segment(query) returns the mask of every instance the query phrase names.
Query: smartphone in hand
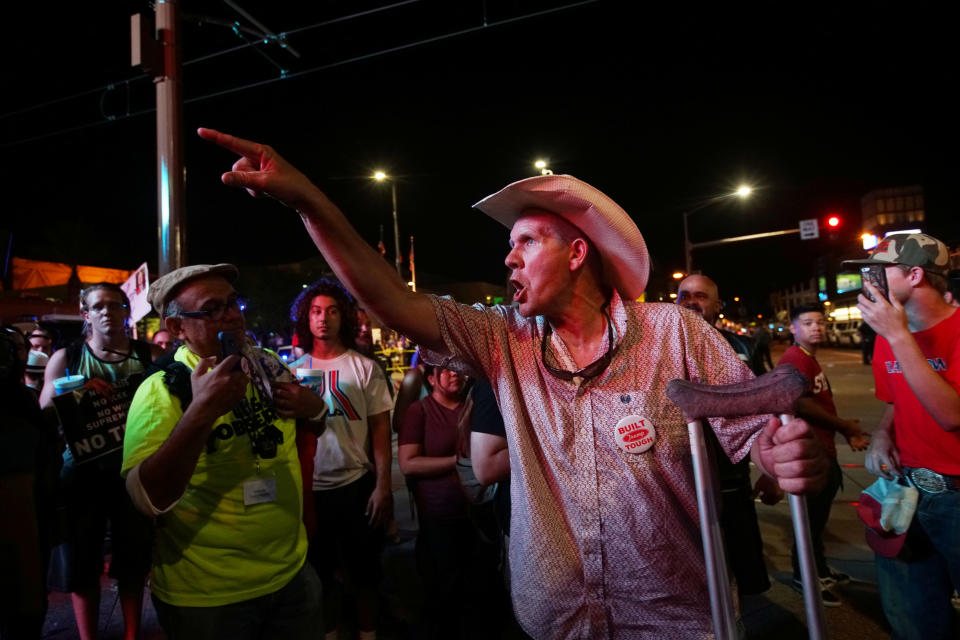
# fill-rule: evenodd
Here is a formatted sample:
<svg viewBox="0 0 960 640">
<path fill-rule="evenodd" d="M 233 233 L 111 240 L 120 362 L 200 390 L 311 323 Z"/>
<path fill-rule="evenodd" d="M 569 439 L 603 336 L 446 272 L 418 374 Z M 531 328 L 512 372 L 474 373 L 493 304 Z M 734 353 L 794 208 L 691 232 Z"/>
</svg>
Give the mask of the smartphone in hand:
<svg viewBox="0 0 960 640">
<path fill-rule="evenodd" d="M 888 286 L 885 271 L 885 265 L 879 264 L 870 264 L 861 266 L 861 277 L 863 282 L 869 282 L 880 291 L 883 296 L 888 299 Z M 863 292 L 872 302 L 876 302 L 876 300 L 864 287 Z"/>
<path fill-rule="evenodd" d="M 222 331 L 218 333 L 218 338 L 220 343 L 222 356 L 221 361 L 234 354 L 240 354 L 241 345 L 234 332 Z"/>
</svg>

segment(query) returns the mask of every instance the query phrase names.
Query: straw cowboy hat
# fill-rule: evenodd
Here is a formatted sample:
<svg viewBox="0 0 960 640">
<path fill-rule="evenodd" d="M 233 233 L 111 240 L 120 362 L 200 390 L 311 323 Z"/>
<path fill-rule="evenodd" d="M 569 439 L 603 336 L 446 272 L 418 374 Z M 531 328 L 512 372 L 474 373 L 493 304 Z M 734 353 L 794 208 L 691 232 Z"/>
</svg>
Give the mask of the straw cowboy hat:
<svg viewBox="0 0 960 640">
<path fill-rule="evenodd" d="M 598 249 L 602 261 L 604 282 L 617 290 L 623 299 L 638 299 L 644 290 L 649 276 L 650 261 L 644 239 L 637 226 L 626 212 L 610 198 L 594 187 L 570 175 L 549 175 L 533 177 L 515 182 L 478 202 L 473 206 L 509 228 L 528 210 L 545 211 L 559 216 L 580 229 Z"/>
</svg>

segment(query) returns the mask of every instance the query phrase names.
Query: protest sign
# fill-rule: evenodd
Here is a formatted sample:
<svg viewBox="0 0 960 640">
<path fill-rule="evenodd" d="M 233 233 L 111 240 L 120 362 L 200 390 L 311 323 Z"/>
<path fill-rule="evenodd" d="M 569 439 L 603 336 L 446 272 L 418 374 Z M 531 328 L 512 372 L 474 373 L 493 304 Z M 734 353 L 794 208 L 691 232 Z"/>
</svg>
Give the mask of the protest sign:
<svg viewBox="0 0 960 640">
<path fill-rule="evenodd" d="M 55 397 L 53 401 L 63 427 L 64 436 L 76 464 L 81 465 L 116 452 L 122 452 L 126 417 L 134 394 L 143 378 L 143 374 L 134 374 L 125 379 L 112 383 L 113 391 L 109 396 L 88 388 L 73 390 Z"/>
</svg>

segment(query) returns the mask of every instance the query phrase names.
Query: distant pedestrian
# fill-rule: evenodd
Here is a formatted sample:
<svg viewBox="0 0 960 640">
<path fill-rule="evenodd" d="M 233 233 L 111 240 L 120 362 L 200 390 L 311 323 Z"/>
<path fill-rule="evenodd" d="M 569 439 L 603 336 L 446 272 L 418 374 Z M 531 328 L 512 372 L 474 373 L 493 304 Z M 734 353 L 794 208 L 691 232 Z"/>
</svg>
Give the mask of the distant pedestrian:
<svg viewBox="0 0 960 640">
<path fill-rule="evenodd" d="M 339 282 L 333 279 L 321 278 L 297 297 L 291 308 L 299 343 L 307 354 L 289 365 L 314 392 L 325 400 L 329 409 L 325 431 L 318 437 L 312 480 L 317 529 L 311 540 L 309 557 L 323 582 L 324 615 L 327 636 L 335 639 L 342 616 L 345 594 L 354 598 L 360 640 L 375 639 L 378 601 L 377 586 L 381 578 L 380 562 L 385 526 L 393 517 L 391 470 L 392 457 L 389 413 L 392 403 L 386 380 L 376 363 L 354 350 L 357 331 L 356 302 Z"/>
<path fill-rule="evenodd" d="M 170 333 L 166 329 L 161 329 L 155 332 L 151 340 L 152 343 L 160 347 L 164 353 L 168 353 L 172 351 L 175 345 L 174 340 Z"/>
<path fill-rule="evenodd" d="M 835 435 L 840 432 L 847 440 L 852 450 L 859 451 L 867 447 L 869 437 L 860 429 L 859 420 L 842 419 L 837 414 L 829 381 L 816 359 L 817 350 L 826 338 L 826 319 L 821 307 L 817 305 L 801 305 L 791 310 L 791 328 L 795 344 L 787 349 L 777 364 L 792 364 L 807 378 L 809 385 L 807 393 L 799 402 L 797 413 L 813 426 L 830 459 L 827 485 L 822 491 L 807 496 L 807 510 L 809 515 L 812 547 L 820 583 L 823 605 L 832 607 L 841 605 L 841 601 L 831 588 L 835 585 L 849 582 L 849 576 L 827 565 L 822 536 L 828 521 L 833 501 L 842 484 L 842 475 L 837 459 Z M 802 593 L 799 559 L 795 542 L 792 552 L 794 588 Z"/>
<path fill-rule="evenodd" d="M 720 522 L 726 554 L 741 595 L 763 593 L 771 587 L 763 555 L 763 545 L 755 506 L 749 459 L 734 463 L 725 455 L 712 431 L 708 429 L 703 434 L 713 450 L 719 480 L 721 501 Z M 698 314 L 725 339 L 740 359 L 757 374 L 765 373 L 764 363 L 758 358 L 754 341 L 749 337 L 721 329 L 716 326 L 723 305 L 716 283 L 706 275 L 690 275 L 678 285 L 677 305 Z M 776 483 L 761 474 L 756 492 L 770 494 L 777 493 Z"/>
<path fill-rule="evenodd" d="M 955 269 L 949 272 L 948 277 L 948 289 L 944 295 L 945 300 L 954 307 L 960 306 L 960 270 Z"/>
<path fill-rule="evenodd" d="M 79 457 L 86 438 L 74 437 L 65 429 L 68 446 L 64 452 L 61 485 L 70 527 L 68 539 L 53 556 L 51 585 L 55 590 L 70 592 L 79 634 L 82 640 L 96 638 L 100 608 L 100 580 L 104 565 L 104 540 L 109 519 L 111 540 L 110 576 L 117 579 L 126 639 L 133 640 L 139 632 L 144 580 L 150 569 L 150 546 L 151 522 L 134 508 L 120 475 L 122 452 L 122 434 L 120 447 L 101 456 Z M 55 381 L 68 374 L 86 377 L 86 394 L 106 408 L 108 413 L 124 418 L 135 392 L 152 360 L 162 354 L 160 347 L 128 338 L 129 300 L 120 287 L 110 283 L 98 283 L 85 288 L 80 295 L 80 309 L 84 322 L 84 337 L 53 354 L 45 370 L 45 382 L 40 397 L 41 407 L 53 407 L 57 392 Z"/>
<path fill-rule="evenodd" d="M 31 350 L 28 355 L 24 376 L 24 382 L 28 388 L 32 389 L 38 396 L 44 384 L 44 374 L 45 368 L 49 360 L 49 356 L 42 351 L 35 350 Z"/>
<path fill-rule="evenodd" d="M 457 471 L 458 449 L 458 426 L 464 410 L 463 386 L 466 378 L 454 371 L 426 366 L 426 378 L 431 395 L 412 404 L 404 417 L 398 440 L 398 460 L 401 471 L 411 480 L 417 507 L 419 529 L 416 546 L 417 566 L 424 583 L 429 638 L 454 638 L 462 636 L 465 629 L 459 628 L 465 622 L 472 608 L 466 594 L 472 552 L 478 543 L 477 534 L 468 516 L 469 503 L 461 485 Z"/>
<path fill-rule="evenodd" d="M 0 420 L 0 544 L 0 637 L 4 640 L 40 639 L 47 605 L 45 582 L 50 539 L 49 530 L 52 497 L 59 467 L 59 454 L 56 430 L 43 419 L 35 393 L 24 386 L 24 361 L 27 355 L 25 337 L 14 327 L 1 327 L 0 332 L 0 404 L 4 408 Z"/>
<path fill-rule="evenodd" d="M 753 337 L 755 341 L 759 362 L 770 369 L 774 368 L 771 356 L 770 348 L 771 344 L 771 334 L 763 324 L 759 324 L 755 330 Z"/>
<path fill-rule="evenodd" d="M 863 320 L 858 328 L 861 338 L 861 347 L 863 364 L 871 365 L 876 338 L 876 331 L 866 322 Z"/>
<path fill-rule="evenodd" d="M 37 326 L 27 334 L 31 350 L 41 351 L 50 357 L 53 353 L 53 339 L 49 331 L 41 327 Z"/>
</svg>

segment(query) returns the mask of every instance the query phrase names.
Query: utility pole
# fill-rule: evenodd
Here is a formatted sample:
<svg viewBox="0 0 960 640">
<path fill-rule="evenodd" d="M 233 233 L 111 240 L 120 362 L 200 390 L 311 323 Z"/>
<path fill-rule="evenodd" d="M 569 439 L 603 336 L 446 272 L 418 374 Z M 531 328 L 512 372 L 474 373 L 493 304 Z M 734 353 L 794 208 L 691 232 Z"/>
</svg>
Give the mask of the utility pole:
<svg viewBox="0 0 960 640">
<path fill-rule="evenodd" d="M 391 179 L 392 204 L 393 212 L 393 219 L 395 243 L 395 263 L 398 275 L 403 279 L 402 268 L 402 257 L 400 251 L 399 231 L 398 222 L 397 191 L 396 181 Z"/>
<path fill-rule="evenodd" d="M 185 180 L 182 150 L 182 132 L 181 65 L 179 39 L 179 10 L 176 0 L 157 0 L 155 7 L 158 42 L 162 45 L 163 57 L 162 74 L 155 77 L 157 113 L 156 112 L 158 199 L 158 266 L 159 276 L 186 265 L 185 226 Z"/>
<path fill-rule="evenodd" d="M 153 75 L 155 85 L 158 209 L 158 275 L 163 275 L 186 264 L 185 196 L 185 179 L 182 148 L 183 136 L 182 128 L 181 67 L 179 40 L 179 10 L 176 0 L 156 0 L 154 20 L 146 15 L 137 14 L 131 17 L 131 64 L 142 68 Z"/>
</svg>

